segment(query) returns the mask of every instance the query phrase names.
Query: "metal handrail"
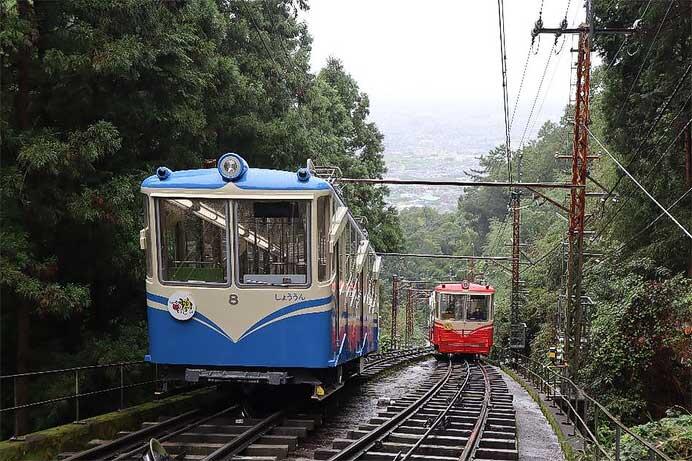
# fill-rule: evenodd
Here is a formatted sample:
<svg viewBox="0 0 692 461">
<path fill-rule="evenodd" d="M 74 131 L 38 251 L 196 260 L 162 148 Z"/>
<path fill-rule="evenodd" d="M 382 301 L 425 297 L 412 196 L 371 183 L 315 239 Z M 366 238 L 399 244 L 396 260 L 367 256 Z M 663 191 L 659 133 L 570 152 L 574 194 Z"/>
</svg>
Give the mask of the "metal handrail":
<svg viewBox="0 0 692 461">
<path fill-rule="evenodd" d="M 60 369 L 45 370 L 6 375 L 0 375 L 0 380 L 4 379 L 35 376 L 42 375 L 62 373 L 92 369 L 104 368 L 149 363 L 145 361 L 132 361 L 128 362 L 120 362 L 108 364 L 104 364 L 90 365 L 70 368 Z"/>
<path fill-rule="evenodd" d="M 584 447 L 586 451 L 586 438 L 608 459 L 619 461 L 621 456 L 620 444 L 623 431 L 644 447 L 648 453 L 650 460 L 660 459 L 664 461 L 674 461 L 668 456 L 662 452 L 651 443 L 632 431 L 616 417 L 609 412 L 602 404 L 589 395 L 569 378 L 557 372 L 546 365 L 536 360 L 512 350 L 500 349 L 503 354 L 507 353 L 529 364 L 522 366 L 526 373 L 533 376 L 540 381 L 541 390 L 547 390 L 548 399 L 559 397 L 568 407 L 567 418 L 573 422 L 575 427 L 580 426 L 580 431 L 584 436 Z M 586 420 L 586 406 L 584 410 L 584 419 L 580 414 L 579 410 L 572 404 L 572 397 L 579 397 L 590 403 L 593 409 L 602 412 L 615 426 L 615 439 L 614 456 L 598 441 L 598 412 L 594 411 L 593 423 L 596 434 L 591 431 Z M 543 376 L 532 369 L 532 364 L 548 376 Z M 509 364 L 517 363 L 520 361 L 513 361 Z"/>
<path fill-rule="evenodd" d="M 15 412 L 15 418 L 18 411 L 24 411 L 38 407 L 57 403 L 63 401 L 74 401 L 74 421 L 80 421 L 80 399 L 119 391 L 119 409 L 125 408 L 125 390 L 148 385 L 155 385 L 163 381 L 158 378 L 158 365 L 145 361 L 128 361 L 115 363 L 88 365 L 76 367 L 9 374 L 0 376 L 0 383 L 3 381 L 12 380 L 12 384 L 14 397 L 12 406 L 0 407 L 0 417 L 10 412 Z M 31 378 L 51 376 L 51 375 L 72 374 L 74 378 L 74 390 L 68 395 L 64 395 L 31 402 L 19 402 L 17 394 L 18 380 L 26 380 Z M 120 382 L 116 385 L 111 385 L 106 387 L 88 391 L 80 390 L 80 377 L 84 378 L 84 372 L 94 370 L 102 370 L 105 369 L 115 369 L 118 375 L 115 379 Z M 151 379 L 125 384 L 125 367 L 144 365 L 149 364 L 152 368 Z M 16 439 L 19 435 L 16 422 L 14 426 L 12 439 Z"/>
</svg>

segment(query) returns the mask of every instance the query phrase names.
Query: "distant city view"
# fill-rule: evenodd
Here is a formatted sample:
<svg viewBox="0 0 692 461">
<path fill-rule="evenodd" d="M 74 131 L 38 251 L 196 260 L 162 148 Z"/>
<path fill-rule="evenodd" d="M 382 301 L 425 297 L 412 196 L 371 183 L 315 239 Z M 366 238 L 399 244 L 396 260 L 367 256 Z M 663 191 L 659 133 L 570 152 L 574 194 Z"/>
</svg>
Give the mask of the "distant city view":
<svg viewBox="0 0 692 461">
<path fill-rule="evenodd" d="M 474 110 L 463 107 L 442 107 L 434 111 L 417 108 L 412 105 L 398 107 L 389 103 L 373 106 L 372 117 L 385 136 L 385 159 L 388 169 L 387 177 L 406 179 L 422 178 L 444 180 L 466 180 L 468 170 L 478 168 L 480 156 L 504 141 L 503 125 L 497 111 L 488 109 Z M 390 186 L 389 202 L 400 208 L 431 206 L 443 211 L 453 211 L 462 189 L 456 187 L 419 186 L 414 189 L 407 186 Z"/>
<path fill-rule="evenodd" d="M 457 104 L 435 104 L 434 109 L 413 103 L 405 104 L 381 102 L 371 104 L 371 116 L 385 137 L 384 141 L 385 147 L 384 156 L 388 170 L 386 177 L 404 179 L 468 180 L 467 172 L 479 168 L 479 157 L 504 142 L 504 129 L 501 107 Z M 389 202 L 399 208 L 430 206 L 442 211 L 453 211 L 462 190 L 458 187 L 418 186 L 414 188 L 407 186 L 390 186 Z M 545 117 L 558 118 L 561 108 L 546 108 Z M 523 121 L 518 119 L 516 126 L 523 127 Z"/>
</svg>

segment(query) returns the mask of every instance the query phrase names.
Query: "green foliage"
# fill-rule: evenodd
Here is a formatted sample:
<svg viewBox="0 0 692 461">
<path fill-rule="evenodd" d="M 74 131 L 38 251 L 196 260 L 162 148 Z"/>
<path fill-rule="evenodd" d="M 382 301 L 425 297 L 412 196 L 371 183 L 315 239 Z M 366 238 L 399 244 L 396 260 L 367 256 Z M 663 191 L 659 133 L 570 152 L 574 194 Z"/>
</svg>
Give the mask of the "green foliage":
<svg viewBox="0 0 692 461">
<path fill-rule="evenodd" d="M 202 167 L 203 161 L 229 151 L 241 153 L 252 166 L 295 170 L 311 158 L 319 164 L 335 164 L 348 176 L 380 177 L 384 172 L 382 135 L 369 119 L 369 100 L 337 59 L 330 59 L 316 76 L 309 71 L 311 41 L 306 25 L 296 18 L 299 10 L 308 8 L 305 1 L 253 2 L 218 0 L 191 0 L 187 2 L 79 0 L 67 2 L 14 2 L 0 1 L 0 42 L 1 70 L 0 141 L 3 155 L 0 182 L 2 228 L 0 238 L 3 301 L 2 336 L 5 354 L 6 370 L 47 368 L 64 361 L 71 364 L 141 358 L 146 350 L 144 323 L 144 261 L 136 239 L 141 225 L 140 182 L 161 163 L 175 169 Z M 366 217 L 371 240 L 380 251 L 400 249 L 402 237 L 395 210 L 385 204 L 386 189 L 360 186 L 345 189 L 346 196 L 355 213 Z M 15 325 L 31 316 L 31 328 L 22 344 Z"/>
<path fill-rule="evenodd" d="M 686 1 L 654 2 L 648 5 L 622 0 L 600 0 L 593 2 L 598 24 L 616 24 L 631 25 L 640 17 L 638 33 L 627 37 L 623 45 L 623 37 L 610 34 L 596 36 L 595 45 L 607 64 L 599 76 L 598 99 L 595 106 L 601 114 L 598 123 L 610 149 L 655 198 L 667 207 L 680 197 L 690 186 L 685 180 L 685 162 L 683 129 L 692 116 L 692 104 L 690 97 L 692 34 L 692 6 Z M 661 219 L 650 231 L 639 234 L 641 230 L 662 212 L 627 178 L 621 180 L 616 191 L 620 196 L 620 202 L 604 208 L 609 218 L 600 225 L 613 240 L 628 241 L 627 251 L 657 260 L 663 257 L 672 271 L 677 272 L 690 269 L 690 251 L 680 251 L 681 230 L 667 219 Z M 692 208 L 689 198 L 681 203 L 671 212 L 688 228 L 692 218 Z M 612 184 L 624 174 L 609 174 L 608 182 Z"/>
<path fill-rule="evenodd" d="M 591 342 L 588 354 L 589 360 L 582 377 L 596 395 L 610 395 L 611 407 L 627 421 L 640 421 L 642 410 L 657 416 L 673 405 L 685 405 L 685 397 L 690 391 L 689 371 L 692 364 L 692 338 L 684 333 L 684 325 L 692 316 L 692 281 L 679 275 L 669 278 L 669 270 L 654 265 L 652 261 L 636 259 L 624 265 L 601 267 L 590 276 L 592 293 L 597 307 L 592 323 Z"/>
<path fill-rule="evenodd" d="M 692 415 L 687 414 L 668 417 L 632 428 L 633 432 L 646 440 L 651 442 L 661 451 L 673 459 L 690 459 L 692 455 Z M 627 434 L 622 437 L 622 461 L 630 461 L 648 459 L 648 453 L 634 438 Z"/>
</svg>

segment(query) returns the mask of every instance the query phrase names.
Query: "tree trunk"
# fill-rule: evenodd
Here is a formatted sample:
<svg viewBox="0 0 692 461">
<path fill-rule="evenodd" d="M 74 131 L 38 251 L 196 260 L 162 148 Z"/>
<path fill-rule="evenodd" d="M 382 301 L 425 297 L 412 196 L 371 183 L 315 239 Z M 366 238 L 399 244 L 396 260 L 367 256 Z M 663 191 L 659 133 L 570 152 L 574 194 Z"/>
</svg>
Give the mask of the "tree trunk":
<svg viewBox="0 0 692 461">
<path fill-rule="evenodd" d="M 33 27 L 30 27 L 18 52 L 18 90 L 15 103 L 19 131 L 27 131 L 30 127 L 29 104 L 29 81 L 33 34 Z M 29 306 L 19 301 L 16 313 L 17 328 L 16 332 L 17 338 L 16 360 L 17 373 L 29 372 L 30 354 L 30 342 L 29 338 L 30 324 L 30 313 Z M 29 429 L 28 410 L 17 410 L 15 414 L 15 435 L 25 434 Z M 27 379 L 20 379 L 15 380 L 15 389 L 16 403 L 20 405 L 28 402 L 29 392 Z M 32 20 L 31 5 L 28 0 L 18 0 L 17 5 L 18 16 L 30 24 Z"/>
<path fill-rule="evenodd" d="M 24 38 L 22 46 L 18 49 L 18 90 L 15 102 L 18 126 L 21 131 L 26 130 L 30 127 L 28 106 L 29 104 L 29 69 L 31 56 L 32 40 L 32 34 L 30 31 Z M 20 18 L 30 23 L 32 19 L 31 5 L 28 0 L 19 0 L 17 3 L 18 14 Z"/>
<path fill-rule="evenodd" d="M 28 307 L 24 305 L 19 305 L 17 309 L 17 349 L 16 353 L 17 373 L 24 373 L 29 371 L 30 355 L 30 343 L 29 339 L 30 323 L 30 313 Z M 19 405 L 29 402 L 29 384 L 27 379 L 23 378 L 18 378 L 15 382 L 15 389 L 16 403 Z M 25 434 L 30 431 L 28 414 L 28 410 L 17 410 L 15 413 L 15 434 L 19 435 Z"/>
</svg>

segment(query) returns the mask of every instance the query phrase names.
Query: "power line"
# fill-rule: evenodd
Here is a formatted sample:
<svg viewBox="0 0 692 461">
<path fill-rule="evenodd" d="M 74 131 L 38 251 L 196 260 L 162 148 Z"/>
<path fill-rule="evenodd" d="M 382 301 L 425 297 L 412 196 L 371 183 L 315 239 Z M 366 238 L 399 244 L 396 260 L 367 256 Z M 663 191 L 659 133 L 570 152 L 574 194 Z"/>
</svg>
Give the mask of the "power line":
<svg viewBox="0 0 692 461">
<path fill-rule="evenodd" d="M 617 58 L 624 47 L 627 44 L 629 36 L 625 35 L 621 44 L 605 70 L 607 72 L 613 66 L 617 59 Z M 643 12 L 639 16 L 637 20 L 635 20 L 633 24 L 637 25 L 639 21 L 643 19 L 647 12 L 651 4 L 652 0 L 649 0 Z M 608 7 L 606 13 L 610 10 L 615 2 L 612 2 Z"/>
<path fill-rule="evenodd" d="M 291 91 L 288 85 L 288 75 L 276 60 L 274 55 L 265 40 L 262 34 L 259 26 L 254 15 L 248 7 L 247 9 L 246 0 L 242 0 L 237 2 L 242 8 L 249 19 L 269 58 L 273 63 L 278 73 L 281 74 L 286 85 L 286 89 L 290 95 Z M 304 118 L 300 110 L 296 110 L 295 112 L 304 131 L 307 132 L 308 128 Z M 296 67 L 290 58 L 290 57 L 280 41 L 285 53 L 289 64 L 295 72 Z M 315 158 L 319 157 L 319 153 L 314 152 L 309 146 L 307 148 Z M 273 26 L 276 29 L 275 25 L 271 19 L 271 15 L 269 15 Z"/>
<path fill-rule="evenodd" d="M 670 150 L 675 143 L 684 132 L 687 127 L 692 123 L 692 119 L 690 119 L 679 132 L 673 140 L 664 151 L 660 154 L 658 159 L 656 163 L 650 168 L 647 174 L 642 181 L 646 181 L 651 175 L 655 170 L 656 166 L 660 163 Z M 609 226 L 613 223 L 615 219 L 624 208 L 629 201 L 631 196 L 628 196 L 622 203 L 614 213 L 610 216 L 608 220 L 601 228 L 594 238 L 595 240 L 602 235 Z"/>
<path fill-rule="evenodd" d="M 549 81 L 540 104 L 538 108 L 537 114 L 533 121 L 532 120 L 531 126 L 528 131 L 529 135 L 534 132 L 534 128 L 540 119 L 545 102 L 547 100 L 549 92 L 555 77 L 559 68 L 559 65 L 562 60 L 562 56 L 559 52 L 555 54 L 560 56 L 556 64 L 555 65 Z M 537 128 L 540 129 L 540 126 Z"/>
<path fill-rule="evenodd" d="M 246 14 L 250 20 L 268 56 L 278 70 L 282 73 L 284 72 L 282 70 L 268 46 L 262 35 L 261 30 L 254 16 L 245 4 L 245 0 L 241 0 L 238 4 L 239 4 Z"/>
<path fill-rule="evenodd" d="M 624 111 L 628 104 L 628 99 L 642 72 L 659 34 L 671 10 L 673 4 L 676 0 L 670 0 L 668 7 L 664 16 L 660 23 L 658 28 L 650 44 L 646 54 L 642 61 L 642 63 L 635 78 L 632 83 L 624 99 L 620 110 L 616 116 L 617 119 L 620 119 Z M 648 10 L 648 4 L 646 9 Z"/>
<path fill-rule="evenodd" d="M 559 69 L 560 64 L 564 55 L 560 55 L 566 39 L 563 35 L 563 41 L 560 49 L 555 51 L 555 55 L 559 55 L 558 61 L 555 65 L 549 81 L 540 103 L 537 114 L 532 123 L 528 131 L 529 136 L 534 131 L 534 128 L 540 119 L 544 105 L 547 99 L 555 77 Z M 561 26 L 567 27 L 567 18 L 572 0 L 569 0 Z M 576 9 L 571 21 L 574 22 L 580 9 Z M 540 130 L 540 124 L 538 128 Z"/>
<path fill-rule="evenodd" d="M 561 242 L 559 242 L 550 249 L 539 258 L 533 261 L 531 265 L 531 266 L 523 268 L 520 273 L 522 273 L 525 271 L 537 266 L 537 264 L 545 259 L 553 253 L 556 249 L 560 248 L 563 244 L 562 240 Z"/>
<path fill-rule="evenodd" d="M 522 90 L 527 71 L 527 69 L 533 49 L 533 42 L 529 48 L 523 69 L 519 88 L 515 100 L 512 115 L 510 121 L 510 131 L 514 121 L 518 106 L 518 104 Z"/>
<path fill-rule="evenodd" d="M 658 216 L 633 236 L 631 237 L 616 249 L 612 251 L 609 255 L 602 259 L 590 269 L 592 269 L 601 264 L 607 260 L 615 256 L 630 243 L 636 239 L 646 231 L 658 221 L 662 217 L 667 213 L 660 213 Z M 691 192 L 692 192 L 692 188 L 690 188 L 680 197 L 671 204 L 671 205 L 665 210 L 669 212 Z"/>
<path fill-rule="evenodd" d="M 549 53 L 547 61 L 540 80 L 538 89 L 533 101 L 531 109 L 525 126 L 521 137 L 519 150 L 523 147 L 524 141 L 527 131 L 529 125 L 531 121 L 536 105 L 541 90 L 548 70 L 549 65 L 553 55 L 553 50 L 556 48 L 554 43 Z"/>
<path fill-rule="evenodd" d="M 692 120 L 689 120 L 683 127 L 674 138 L 662 152 L 659 156 L 655 164 L 650 167 L 643 180 L 646 181 L 655 170 L 656 166 L 660 163 L 683 133 Z M 615 219 L 624 208 L 630 198 L 628 196 L 609 218 L 605 225 L 601 229 L 595 238 L 597 238 L 613 223 Z M 636 155 L 641 149 L 645 141 L 644 139 L 637 149 L 633 158 L 628 164 L 626 168 L 630 169 L 636 159 Z M 622 177 L 619 177 L 615 184 L 606 195 L 606 198 L 610 197 L 621 182 Z M 684 111 L 686 106 L 692 98 L 691 94 L 683 105 L 681 111 L 672 119 L 675 120 Z M 670 128 L 670 125 L 652 148 L 654 151 L 658 145 L 663 139 Z"/>
<path fill-rule="evenodd" d="M 507 64 L 506 59 L 505 36 L 504 13 L 504 4 L 503 0 L 498 0 L 498 18 L 499 30 L 500 52 L 503 96 L 504 116 L 505 132 L 505 149 L 507 164 L 507 169 L 508 181 L 512 183 L 512 176 L 510 142 L 510 130 L 507 82 Z"/>
<path fill-rule="evenodd" d="M 289 53 L 280 39 L 279 44 L 285 56 L 287 61 L 291 68 L 296 69 L 295 64 Z M 272 25 L 273 30 L 276 34 L 277 28 L 271 14 L 268 15 L 270 21 Z M 267 0 L 266 0 L 265 5 L 268 10 L 272 7 L 271 3 Z"/>
<path fill-rule="evenodd" d="M 677 219 L 666 210 L 632 175 L 608 150 L 586 125 L 585 128 L 589 134 L 599 145 L 603 150 L 617 165 L 645 194 L 648 198 L 662 210 L 691 240 L 692 238 L 692 234 L 683 226 L 679 223 Z"/>
</svg>

